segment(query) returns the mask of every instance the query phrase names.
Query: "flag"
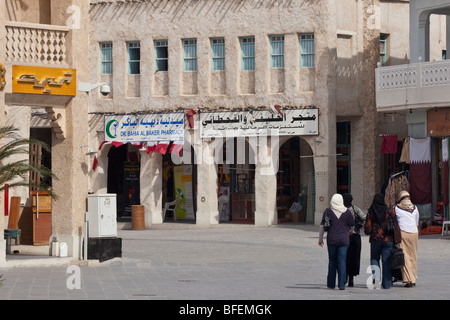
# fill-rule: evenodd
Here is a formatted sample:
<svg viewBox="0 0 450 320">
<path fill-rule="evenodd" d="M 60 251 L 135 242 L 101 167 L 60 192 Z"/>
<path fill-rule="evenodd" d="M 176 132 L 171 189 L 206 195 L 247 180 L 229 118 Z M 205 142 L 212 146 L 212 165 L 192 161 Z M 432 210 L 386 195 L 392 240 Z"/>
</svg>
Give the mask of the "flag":
<svg viewBox="0 0 450 320">
<path fill-rule="evenodd" d="M 149 154 L 152 152 L 154 152 L 155 149 L 157 144 L 155 143 L 149 143 L 148 142 L 147 147 L 146 153 Z"/>
<path fill-rule="evenodd" d="M 398 139 L 397 135 L 383 135 L 383 143 L 381 148 L 381 152 L 387 154 L 395 154 L 397 153 L 397 149 Z"/>
<path fill-rule="evenodd" d="M 277 114 L 277 113 L 283 117 L 284 117 L 283 113 L 281 112 L 281 108 L 277 105 L 272 106 L 274 107 L 271 106 L 269 107 L 269 111 L 273 114 Z"/>
<path fill-rule="evenodd" d="M 154 151 L 155 152 L 160 153 L 164 155 L 167 153 L 167 150 L 169 146 L 169 144 L 165 143 L 158 143 L 155 148 Z"/>
<path fill-rule="evenodd" d="M 181 154 L 183 150 L 184 144 L 180 143 L 174 142 L 171 147 L 169 151 L 171 154 L 175 154 L 179 156 L 181 156 Z"/>
<path fill-rule="evenodd" d="M 442 189 L 443 195 L 443 200 L 445 204 L 449 204 L 449 175 L 448 154 L 448 138 L 444 138 L 446 139 L 442 139 L 442 162 L 443 164 L 442 177 L 443 191 Z"/>
<path fill-rule="evenodd" d="M 98 166 L 98 159 L 96 154 L 94 157 L 93 166 L 92 168 L 94 172 Z"/>
<path fill-rule="evenodd" d="M 191 109 L 187 111 L 186 110 L 186 115 L 188 118 L 189 125 L 192 130 L 194 127 L 194 117 L 193 117 L 197 112 L 195 110 Z"/>
<path fill-rule="evenodd" d="M 431 169 L 431 141 L 430 137 L 419 139 L 410 138 L 410 187 L 411 201 L 415 204 L 428 204 L 432 202 Z"/>
</svg>

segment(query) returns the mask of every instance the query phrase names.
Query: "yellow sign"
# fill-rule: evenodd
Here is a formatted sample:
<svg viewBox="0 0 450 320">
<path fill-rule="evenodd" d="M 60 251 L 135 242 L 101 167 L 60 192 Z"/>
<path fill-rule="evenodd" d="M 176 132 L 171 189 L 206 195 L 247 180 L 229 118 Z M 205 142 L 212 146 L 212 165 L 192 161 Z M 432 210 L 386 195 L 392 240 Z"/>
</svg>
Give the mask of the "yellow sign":
<svg viewBox="0 0 450 320">
<path fill-rule="evenodd" d="M 5 76 L 6 74 L 6 69 L 3 64 L 0 64 L 0 90 L 3 90 L 5 88 L 6 84 Z"/>
<path fill-rule="evenodd" d="M 76 96 L 76 69 L 68 69 L 44 67 L 14 66 L 13 67 L 13 93 L 40 94 L 51 95 Z"/>
</svg>

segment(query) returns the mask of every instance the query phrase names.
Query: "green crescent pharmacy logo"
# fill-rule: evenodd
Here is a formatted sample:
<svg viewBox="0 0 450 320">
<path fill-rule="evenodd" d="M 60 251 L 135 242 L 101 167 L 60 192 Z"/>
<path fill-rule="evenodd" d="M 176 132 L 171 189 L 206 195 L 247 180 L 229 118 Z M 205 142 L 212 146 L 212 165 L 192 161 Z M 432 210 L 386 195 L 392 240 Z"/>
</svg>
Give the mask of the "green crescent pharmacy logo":
<svg viewBox="0 0 450 320">
<path fill-rule="evenodd" d="M 116 124 L 117 120 L 112 120 L 108 122 L 106 126 L 106 130 L 105 130 L 108 137 L 112 139 L 114 139 L 118 136 L 111 133 L 111 127 L 115 122 Z"/>
</svg>

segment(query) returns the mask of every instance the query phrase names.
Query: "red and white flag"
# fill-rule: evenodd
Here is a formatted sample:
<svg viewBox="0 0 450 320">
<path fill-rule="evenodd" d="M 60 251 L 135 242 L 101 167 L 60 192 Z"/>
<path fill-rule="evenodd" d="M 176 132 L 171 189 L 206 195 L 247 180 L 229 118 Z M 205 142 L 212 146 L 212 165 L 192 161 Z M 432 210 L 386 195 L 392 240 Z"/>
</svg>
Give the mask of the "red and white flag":
<svg viewBox="0 0 450 320">
<path fill-rule="evenodd" d="M 410 138 L 410 189 L 411 201 L 415 204 L 428 204 L 432 202 L 431 166 L 431 141 L 430 137 L 419 139 Z"/>
<path fill-rule="evenodd" d="M 158 143 L 155 148 L 154 151 L 154 152 L 161 153 L 163 155 L 165 155 L 167 152 L 169 145 L 168 143 Z"/>
<path fill-rule="evenodd" d="M 184 143 L 182 142 L 174 142 L 170 148 L 169 152 L 172 154 L 176 154 L 177 156 L 181 156 L 182 150 L 183 152 Z"/>
</svg>

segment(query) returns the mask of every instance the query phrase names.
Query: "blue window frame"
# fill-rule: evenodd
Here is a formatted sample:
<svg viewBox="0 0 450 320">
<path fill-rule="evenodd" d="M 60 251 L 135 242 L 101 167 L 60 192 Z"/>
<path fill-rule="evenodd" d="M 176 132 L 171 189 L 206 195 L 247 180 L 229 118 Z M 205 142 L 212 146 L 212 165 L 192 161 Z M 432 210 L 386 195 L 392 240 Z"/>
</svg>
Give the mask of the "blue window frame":
<svg viewBox="0 0 450 320">
<path fill-rule="evenodd" d="M 300 34 L 300 63 L 302 68 L 314 68 L 315 66 L 315 51 L 314 34 Z"/>
<path fill-rule="evenodd" d="M 113 54 L 112 52 L 113 46 L 112 42 L 101 42 L 100 44 L 101 58 L 101 74 L 104 75 L 111 75 L 113 71 Z"/>
<path fill-rule="evenodd" d="M 385 66 L 387 63 L 387 47 L 388 41 L 387 43 L 388 35 L 389 34 L 385 34 L 381 33 L 380 36 L 380 61 L 381 65 Z"/>
<path fill-rule="evenodd" d="M 242 37 L 240 40 L 241 44 L 242 66 L 242 70 L 245 71 L 254 71 L 255 69 L 255 38 L 253 37 Z"/>
<path fill-rule="evenodd" d="M 168 40 L 157 40 L 153 43 L 155 43 L 155 61 L 156 71 L 168 71 Z"/>
<path fill-rule="evenodd" d="M 128 73 L 131 75 L 136 75 L 140 74 L 140 42 L 129 42 L 128 44 L 127 42 L 128 54 L 128 66 L 129 64 Z"/>
<path fill-rule="evenodd" d="M 274 69 L 283 69 L 284 67 L 284 35 L 274 35 L 270 37 L 271 55 L 271 68 Z"/>
<path fill-rule="evenodd" d="M 197 70 L 197 40 L 195 39 L 183 39 L 183 71 L 188 72 L 196 72 Z"/>
<path fill-rule="evenodd" d="M 212 61 L 211 67 L 213 72 L 214 71 L 224 71 L 225 69 L 225 39 L 223 38 L 214 38 L 212 39 L 211 39 Z"/>
</svg>

